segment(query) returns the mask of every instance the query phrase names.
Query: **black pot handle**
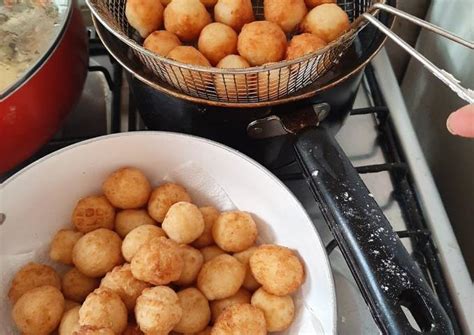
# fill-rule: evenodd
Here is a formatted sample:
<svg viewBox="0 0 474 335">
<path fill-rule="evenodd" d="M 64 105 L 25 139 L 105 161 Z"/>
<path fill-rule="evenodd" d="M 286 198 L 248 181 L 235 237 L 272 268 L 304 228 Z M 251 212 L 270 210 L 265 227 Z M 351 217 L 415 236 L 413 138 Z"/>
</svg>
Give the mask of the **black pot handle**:
<svg viewBox="0 0 474 335">
<path fill-rule="evenodd" d="M 388 334 L 453 334 L 450 320 L 427 283 L 419 267 L 410 256 L 360 177 L 343 151 L 329 131 L 322 127 L 305 129 L 298 134 L 295 145 L 297 156 L 308 178 L 311 190 L 319 202 L 321 210 L 352 272 L 376 322 L 383 333 Z M 402 307 L 410 312 L 421 330 L 419 331 L 412 327 Z"/>
</svg>

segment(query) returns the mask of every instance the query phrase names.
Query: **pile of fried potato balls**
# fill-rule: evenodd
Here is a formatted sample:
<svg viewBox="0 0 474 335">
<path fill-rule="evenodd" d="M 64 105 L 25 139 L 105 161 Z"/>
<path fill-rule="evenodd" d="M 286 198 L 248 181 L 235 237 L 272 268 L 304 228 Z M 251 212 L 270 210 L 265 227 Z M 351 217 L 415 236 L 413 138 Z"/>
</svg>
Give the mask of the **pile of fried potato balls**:
<svg viewBox="0 0 474 335">
<path fill-rule="evenodd" d="M 72 267 L 61 276 L 51 266 L 29 262 L 14 275 L 8 295 L 13 306 L 12 318 L 20 332 L 27 335 L 45 335 L 57 331 L 59 335 L 104 335 L 123 334 L 127 335 L 198 334 L 243 334 L 256 335 L 288 329 L 295 316 L 295 306 L 291 295 L 302 285 L 305 277 L 303 264 L 293 251 L 285 247 L 269 244 L 256 245 L 258 230 L 251 214 L 241 211 L 220 212 L 212 206 L 197 207 L 184 187 L 173 183 L 164 183 L 153 189 L 143 172 L 133 167 L 124 167 L 107 176 L 102 186 L 103 195 L 90 195 L 79 200 L 72 212 L 73 229 L 62 229 L 55 234 L 50 245 L 49 255 L 52 260 Z"/>
</svg>

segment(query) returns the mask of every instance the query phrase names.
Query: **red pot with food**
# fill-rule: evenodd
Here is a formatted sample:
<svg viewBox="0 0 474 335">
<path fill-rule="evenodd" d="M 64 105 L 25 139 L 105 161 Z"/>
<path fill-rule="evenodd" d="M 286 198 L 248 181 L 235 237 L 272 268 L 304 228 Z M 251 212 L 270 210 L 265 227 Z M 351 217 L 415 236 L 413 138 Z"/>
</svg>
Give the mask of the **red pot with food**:
<svg viewBox="0 0 474 335">
<path fill-rule="evenodd" d="M 79 9 L 73 0 L 64 1 L 50 0 L 15 1 L 9 0 L 0 7 L 0 38 L 2 42 L 0 46 L 0 173 L 7 171 L 29 157 L 53 136 L 60 126 L 61 122 L 79 99 L 87 73 L 88 57 L 87 35 Z"/>
</svg>

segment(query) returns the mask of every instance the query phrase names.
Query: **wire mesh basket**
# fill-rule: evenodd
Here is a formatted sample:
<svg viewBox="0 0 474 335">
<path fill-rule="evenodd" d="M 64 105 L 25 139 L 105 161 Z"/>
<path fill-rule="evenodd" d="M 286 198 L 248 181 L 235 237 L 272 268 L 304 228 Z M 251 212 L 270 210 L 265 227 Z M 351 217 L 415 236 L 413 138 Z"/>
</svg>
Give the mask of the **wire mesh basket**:
<svg viewBox="0 0 474 335">
<path fill-rule="evenodd" d="M 253 103 L 277 100 L 292 94 L 304 87 L 311 84 L 328 71 L 338 62 L 357 36 L 357 32 L 368 23 L 361 19 L 361 15 L 370 9 L 373 4 L 384 0 L 339 0 L 338 5 L 347 13 L 352 24 L 350 30 L 324 48 L 295 60 L 278 62 L 256 67 L 241 69 L 225 69 L 199 66 L 181 63 L 158 55 L 146 49 L 142 45 L 143 40 L 139 35 L 129 24 L 125 16 L 125 10 L 126 0 L 86 0 L 93 14 L 108 30 L 129 47 L 130 52 L 150 71 L 157 76 L 157 81 L 162 81 L 172 86 L 179 91 L 188 95 L 214 101 L 234 103 Z M 252 1 L 254 13 L 257 20 L 263 20 L 263 0 Z"/>
</svg>

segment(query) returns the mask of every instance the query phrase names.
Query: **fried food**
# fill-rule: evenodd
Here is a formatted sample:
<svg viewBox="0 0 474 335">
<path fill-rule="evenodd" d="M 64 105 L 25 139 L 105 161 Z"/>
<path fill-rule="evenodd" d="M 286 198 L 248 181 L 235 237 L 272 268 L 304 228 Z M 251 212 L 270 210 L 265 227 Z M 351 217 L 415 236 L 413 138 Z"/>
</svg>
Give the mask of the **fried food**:
<svg viewBox="0 0 474 335">
<path fill-rule="evenodd" d="M 80 327 L 79 322 L 79 312 L 80 306 L 77 306 L 64 313 L 61 320 L 58 331 L 59 335 L 73 335 L 77 330 L 78 332 Z"/>
<path fill-rule="evenodd" d="M 128 21 L 130 25 L 138 31 L 141 37 L 145 38 L 152 32 L 158 30 L 162 26 L 163 22 L 163 6 L 160 1 L 150 0 L 128 0 L 126 3 L 125 14 Z"/>
<path fill-rule="evenodd" d="M 182 245 L 179 249 L 182 258 L 184 262 L 183 269 L 180 278 L 173 283 L 182 286 L 186 286 L 194 283 L 203 264 L 203 257 L 200 251 L 196 249 L 186 245 Z"/>
<path fill-rule="evenodd" d="M 140 209 L 126 209 L 128 210 L 123 210 L 117 213 L 115 220 L 115 230 L 122 239 L 131 231 L 135 228 L 142 225 L 156 225 L 156 223 L 148 214 L 146 210 Z"/>
<path fill-rule="evenodd" d="M 161 56 L 165 57 L 170 51 L 176 47 L 181 45 L 179 38 L 174 34 L 165 30 L 159 30 L 161 31 L 156 31 L 150 34 L 145 40 L 143 46 L 147 49 Z"/>
<path fill-rule="evenodd" d="M 304 32 L 308 32 L 316 35 L 328 43 L 336 39 L 345 33 L 350 27 L 350 22 L 347 13 L 336 4 L 322 4 L 312 9 L 305 18 L 302 23 L 302 28 Z"/>
<path fill-rule="evenodd" d="M 273 332 L 282 331 L 288 328 L 291 324 L 295 315 L 295 308 L 293 300 L 291 296 L 278 296 L 267 293 L 264 289 L 260 288 L 252 295 L 251 304 L 263 311 L 265 317 L 267 330 L 269 332 Z"/>
<path fill-rule="evenodd" d="M 154 189 L 151 194 L 148 204 L 148 212 L 151 217 L 155 220 L 161 223 L 163 220 L 169 208 L 174 204 L 181 201 L 191 202 L 191 199 L 185 188 L 177 184 L 171 183 L 166 183 Z M 174 59 L 180 61 L 181 57 L 177 57 L 180 59 Z"/>
<path fill-rule="evenodd" d="M 222 23 L 215 22 L 206 26 L 201 32 L 198 41 L 198 49 L 210 62 L 214 66 L 227 55 L 235 54 L 237 51 L 237 33 L 230 27 Z"/>
<path fill-rule="evenodd" d="M 99 327 L 86 325 L 87 326 L 81 326 L 78 331 L 77 331 L 72 335 L 116 335 L 116 333 L 110 328 Z"/>
<path fill-rule="evenodd" d="M 177 293 L 182 310 L 182 317 L 172 330 L 181 333 L 195 333 L 203 330 L 208 324 L 211 318 L 211 314 L 208 300 L 206 298 L 198 289 L 192 287 L 180 291 Z"/>
<path fill-rule="evenodd" d="M 72 264 L 72 250 L 75 244 L 83 235 L 83 233 L 76 231 L 68 229 L 60 229 L 55 235 L 50 245 L 49 257 L 53 260 L 68 265 Z"/>
<path fill-rule="evenodd" d="M 212 330 L 212 335 L 246 334 L 259 335 L 267 335 L 264 315 L 262 311 L 255 307 L 249 304 L 236 304 L 227 308 L 221 313 Z"/>
<path fill-rule="evenodd" d="M 218 96 L 221 98 L 227 99 L 231 101 L 238 101 L 238 97 L 244 97 L 248 91 L 249 78 L 253 78 L 253 75 L 237 74 L 225 74 L 221 75 L 215 75 L 214 83 Z M 225 68 L 232 69 L 247 68 L 251 66 L 244 58 L 238 55 L 229 55 L 220 60 L 220 61 L 217 65 L 218 68 Z"/>
<path fill-rule="evenodd" d="M 99 287 L 100 281 L 99 279 L 89 277 L 80 272 L 77 268 L 73 268 L 64 274 L 62 279 L 62 283 L 63 293 L 66 298 L 80 303 L 84 301 L 89 294 L 97 288 Z"/>
<path fill-rule="evenodd" d="M 245 265 L 246 269 L 246 273 L 245 278 L 243 283 L 243 287 L 252 292 L 259 288 L 261 286 L 260 285 L 256 280 L 253 275 L 250 269 L 249 262 L 250 258 L 257 248 L 256 247 L 252 247 L 244 251 L 237 253 L 236 252 L 233 256 L 243 264 Z"/>
<path fill-rule="evenodd" d="M 166 237 L 166 234 L 163 229 L 154 225 L 142 225 L 137 227 L 127 234 L 124 239 L 121 248 L 123 256 L 127 262 L 131 262 L 133 257 L 140 248 L 140 247 L 154 239 L 160 237 Z"/>
<path fill-rule="evenodd" d="M 231 211 L 229 212 L 225 212 L 220 215 L 215 222 L 212 228 L 212 233 L 214 240 L 219 247 L 225 251 L 232 252 L 238 252 L 243 251 L 254 245 L 258 234 L 257 227 L 250 214 L 242 211 Z"/>
<path fill-rule="evenodd" d="M 212 246 L 205 247 L 201 249 L 200 250 L 200 251 L 203 256 L 204 263 L 220 255 L 225 254 L 225 251 L 214 245 L 210 245 Z"/>
<path fill-rule="evenodd" d="M 307 9 L 304 0 L 264 0 L 264 14 L 265 20 L 275 23 L 280 26 L 285 33 L 290 33 L 294 31 L 299 25 L 307 13 Z"/>
<path fill-rule="evenodd" d="M 196 240 L 191 243 L 196 248 L 202 248 L 213 244 L 214 242 L 212 235 L 212 227 L 215 221 L 220 214 L 218 210 L 211 206 L 206 206 L 208 207 L 203 207 L 199 208 L 203 217 L 204 221 L 204 230 L 202 234 Z M 224 57 L 226 58 L 230 56 Z"/>
<path fill-rule="evenodd" d="M 331 3 L 335 3 L 338 1 L 334 0 L 305 0 L 305 3 L 308 8 L 313 8 L 322 4 Z"/>
<path fill-rule="evenodd" d="M 74 209 L 72 216 L 72 222 L 78 231 L 85 233 L 92 231 L 99 228 L 114 229 L 115 210 L 105 196 L 89 196 L 79 200 Z"/>
<path fill-rule="evenodd" d="M 204 5 L 198 0 L 174 0 L 164 9 L 164 21 L 165 29 L 170 32 L 175 34 L 181 41 L 190 41 L 197 39 L 202 29 L 207 25 L 212 22 L 211 18 Z"/>
<path fill-rule="evenodd" d="M 293 36 L 291 40 L 288 45 L 286 57 L 287 60 L 292 60 L 303 56 L 324 48 L 328 44 L 323 40 L 314 34 L 308 33 L 304 33 L 302 34 Z"/>
<path fill-rule="evenodd" d="M 214 8 L 214 18 L 216 22 L 220 22 L 225 24 L 233 28 L 236 32 L 240 32 L 240 31 L 244 25 L 251 22 L 255 20 L 251 0 L 218 0 Z"/>
<path fill-rule="evenodd" d="M 140 329 L 138 325 L 134 322 L 129 322 L 126 329 L 123 334 L 124 335 L 144 335 L 144 334 Z"/>
<path fill-rule="evenodd" d="M 136 209 L 144 206 L 147 202 L 151 192 L 151 187 L 149 182 L 143 172 L 136 168 L 126 167 L 117 170 L 108 176 L 102 185 L 102 189 L 105 195 L 112 205 L 118 208 L 125 209 Z"/>
<path fill-rule="evenodd" d="M 237 293 L 230 297 L 223 299 L 211 301 L 210 305 L 212 317 L 212 321 L 215 323 L 222 312 L 228 307 L 237 304 L 250 304 L 251 298 L 251 293 L 244 289 L 240 288 Z"/>
<path fill-rule="evenodd" d="M 204 66 L 211 66 L 209 62 L 202 53 L 195 48 L 190 46 L 178 46 L 170 51 L 170 53 L 166 56 L 169 58 L 186 64 L 190 64 Z M 186 73 L 185 76 L 186 79 Z"/>
<path fill-rule="evenodd" d="M 188 202 L 179 202 L 172 205 L 169 209 L 162 224 L 162 228 L 166 233 L 169 238 L 179 243 L 187 244 L 197 239 L 204 232 L 204 219 L 198 207 Z"/>
<path fill-rule="evenodd" d="M 79 306 L 80 308 L 80 304 L 77 302 L 72 300 L 66 299 L 65 298 L 65 302 L 64 313 L 74 308 Z M 64 296 L 64 293 L 63 294 Z"/>
</svg>

